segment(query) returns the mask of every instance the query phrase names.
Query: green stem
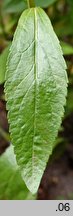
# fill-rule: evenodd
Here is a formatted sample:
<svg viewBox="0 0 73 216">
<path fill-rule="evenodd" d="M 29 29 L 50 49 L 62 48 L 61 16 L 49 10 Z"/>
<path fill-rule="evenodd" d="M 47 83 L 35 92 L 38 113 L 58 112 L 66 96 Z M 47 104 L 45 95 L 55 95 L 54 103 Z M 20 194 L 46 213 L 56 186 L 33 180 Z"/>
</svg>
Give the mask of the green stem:
<svg viewBox="0 0 73 216">
<path fill-rule="evenodd" d="M 34 0 L 27 0 L 28 6 L 28 8 L 36 7 L 35 6 Z"/>
<path fill-rule="evenodd" d="M 30 7 L 29 0 L 27 0 L 27 3 L 29 9 Z"/>
</svg>

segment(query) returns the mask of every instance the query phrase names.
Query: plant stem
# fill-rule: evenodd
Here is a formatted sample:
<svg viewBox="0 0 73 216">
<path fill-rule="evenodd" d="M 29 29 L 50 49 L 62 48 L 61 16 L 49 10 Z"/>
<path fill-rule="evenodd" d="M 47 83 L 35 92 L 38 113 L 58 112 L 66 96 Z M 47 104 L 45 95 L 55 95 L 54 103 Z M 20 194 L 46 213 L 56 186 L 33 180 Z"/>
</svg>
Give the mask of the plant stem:
<svg viewBox="0 0 73 216">
<path fill-rule="evenodd" d="M 28 8 L 36 7 L 35 6 L 34 0 L 27 0 L 28 6 Z"/>
</svg>

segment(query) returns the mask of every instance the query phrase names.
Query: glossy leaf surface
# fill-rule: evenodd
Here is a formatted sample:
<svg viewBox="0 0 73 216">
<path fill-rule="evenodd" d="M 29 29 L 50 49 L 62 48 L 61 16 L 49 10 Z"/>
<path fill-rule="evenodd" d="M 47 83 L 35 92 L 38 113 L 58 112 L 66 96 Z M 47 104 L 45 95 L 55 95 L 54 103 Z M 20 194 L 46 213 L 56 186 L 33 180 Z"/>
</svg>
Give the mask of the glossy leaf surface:
<svg viewBox="0 0 73 216">
<path fill-rule="evenodd" d="M 64 106 L 66 102 L 67 88 L 67 84 L 66 65 L 62 55 L 62 52 L 60 47 L 59 42 L 54 32 L 49 19 L 43 10 L 39 8 L 28 9 L 23 13 L 19 21 L 17 29 L 15 33 L 8 60 L 7 67 L 6 79 L 5 90 L 7 103 L 8 115 L 9 122 L 10 126 L 11 140 L 13 144 L 18 164 L 21 169 L 22 176 L 27 186 L 33 194 L 37 191 L 42 176 L 46 166 L 46 164 L 51 154 L 54 147 L 54 143 L 60 126 L 62 117 L 64 112 Z"/>
</svg>

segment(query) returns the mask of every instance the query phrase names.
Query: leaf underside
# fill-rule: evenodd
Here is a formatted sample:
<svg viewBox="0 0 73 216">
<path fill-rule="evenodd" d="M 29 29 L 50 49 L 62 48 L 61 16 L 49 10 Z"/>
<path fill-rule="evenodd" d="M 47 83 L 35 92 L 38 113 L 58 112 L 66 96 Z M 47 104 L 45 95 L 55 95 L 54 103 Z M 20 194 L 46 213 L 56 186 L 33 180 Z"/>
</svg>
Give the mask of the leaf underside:
<svg viewBox="0 0 73 216">
<path fill-rule="evenodd" d="M 31 9 L 27 9 L 22 15 L 19 21 L 17 29 L 15 33 L 13 41 L 8 59 L 7 66 L 6 79 L 5 88 L 5 92 L 7 103 L 8 116 L 10 127 L 11 140 L 13 144 L 17 160 L 19 166 L 24 180 L 27 186 L 32 193 L 36 192 L 39 186 L 41 178 L 45 169 L 48 159 L 51 154 L 54 147 L 54 143 L 60 126 L 62 117 L 64 112 L 64 106 L 66 102 L 67 88 L 67 84 L 66 65 L 62 55 L 62 52 L 60 47 L 59 42 L 54 32 L 49 19 L 45 13 L 41 8 L 35 8 Z"/>
</svg>

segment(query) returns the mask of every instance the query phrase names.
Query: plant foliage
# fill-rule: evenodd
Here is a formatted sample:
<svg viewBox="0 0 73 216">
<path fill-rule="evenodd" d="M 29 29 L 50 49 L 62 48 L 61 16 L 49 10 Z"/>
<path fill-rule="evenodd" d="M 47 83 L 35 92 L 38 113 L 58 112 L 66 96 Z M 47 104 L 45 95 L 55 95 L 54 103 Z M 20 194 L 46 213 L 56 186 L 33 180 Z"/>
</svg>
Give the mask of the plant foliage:
<svg viewBox="0 0 73 216">
<path fill-rule="evenodd" d="M 16 161 L 15 155 L 14 154 L 12 144 L 5 153 L 1 156 L 0 161 L 0 200 L 29 200 L 34 199 L 34 198 L 28 190 L 22 179 L 19 171 L 18 168 Z"/>
<path fill-rule="evenodd" d="M 7 102 L 8 116 L 10 127 L 11 141 L 14 146 L 14 150 L 16 155 L 17 162 L 20 167 L 23 178 L 27 186 L 32 193 L 36 193 L 41 179 L 47 163 L 50 156 L 54 147 L 55 139 L 57 135 L 60 126 L 64 111 L 64 106 L 66 102 L 67 88 L 67 82 L 66 65 L 62 55 L 61 47 L 52 27 L 49 19 L 45 13 L 41 8 L 34 8 L 25 10 L 21 16 L 14 37 L 10 51 L 7 64 L 6 80 L 5 87 L 5 93 Z"/>
</svg>

